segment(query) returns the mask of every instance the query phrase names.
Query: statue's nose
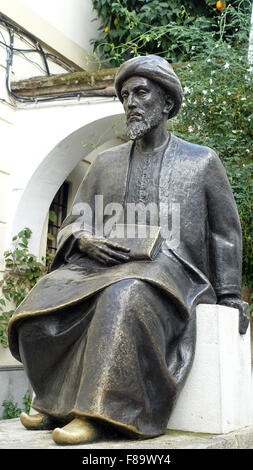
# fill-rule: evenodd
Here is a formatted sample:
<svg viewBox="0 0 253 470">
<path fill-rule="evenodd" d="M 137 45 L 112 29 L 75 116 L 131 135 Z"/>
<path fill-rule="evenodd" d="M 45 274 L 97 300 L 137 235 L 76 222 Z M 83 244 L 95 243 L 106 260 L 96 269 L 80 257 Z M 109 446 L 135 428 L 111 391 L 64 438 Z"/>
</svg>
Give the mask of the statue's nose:
<svg viewBox="0 0 253 470">
<path fill-rule="evenodd" d="M 136 102 L 135 97 L 134 95 L 130 93 L 128 97 L 128 107 L 131 108 L 136 106 Z"/>
</svg>

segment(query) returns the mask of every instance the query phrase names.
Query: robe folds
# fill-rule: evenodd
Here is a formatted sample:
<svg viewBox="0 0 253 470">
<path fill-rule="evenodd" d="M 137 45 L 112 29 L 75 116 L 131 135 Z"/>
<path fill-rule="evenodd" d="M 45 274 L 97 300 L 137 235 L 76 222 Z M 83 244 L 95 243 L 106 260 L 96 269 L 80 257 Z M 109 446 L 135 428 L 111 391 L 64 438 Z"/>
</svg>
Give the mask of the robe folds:
<svg viewBox="0 0 253 470">
<path fill-rule="evenodd" d="M 225 171 L 217 155 L 209 148 L 192 144 L 171 135 L 161 163 L 158 188 L 158 206 L 171 208 L 174 203 L 180 208 L 179 236 L 174 240 L 171 231 L 154 261 L 133 261 L 109 267 L 88 258 L 77 250 L 76 233 L 97 231 L 106 226 L 112 216 L 109 211 L 101 217 L 95 216 L 97 196 L 103 199 L 103 208 L 115 202 L 124 208 L 129 190 L 129 168 L 135 145 L 131 141 L 101 153 L 91 166 L 80 187 L 71 212 L 64 222 L 59 235 L 58 249 L 49 274 L 39 280 L 12 317 L 9 327 L 9 344 L 12 354 L 23 363 L 35 394 L 33 407 L 60 420 L 68 420 L 76 416 L 85 416 L 108 423 L 126 432 L 145 437 L 158 435 L 164 432 L 171 412 L 192 364 L 196 339 L 195 322 L 196 305 L 200 303 L 216 303 L 217 297 L 226 294 L 241 295 L 241 230 L 236 206 Z"/>
</svg>

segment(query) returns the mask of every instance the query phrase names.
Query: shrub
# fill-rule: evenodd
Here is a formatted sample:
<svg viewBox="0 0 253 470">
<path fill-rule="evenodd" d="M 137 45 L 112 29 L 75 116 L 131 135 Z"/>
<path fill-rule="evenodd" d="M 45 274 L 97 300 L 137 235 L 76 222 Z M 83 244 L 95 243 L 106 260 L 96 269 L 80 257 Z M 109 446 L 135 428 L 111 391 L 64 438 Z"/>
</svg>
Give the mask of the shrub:
<svg viewBox="0 0 253 470">
<path fill-rule="evenodd" d="M 189 61 L 201 53 L 209 54 L 212 49 L 214 41 L 219 40 L 220 36 L 232 45 L 238 45 L 247 40 L 241 28 L 241 24 L 246 22 L 248 27 L 250 20 L 250 0 L 237 0 L 230 2 L 227 8 L 218 9 L 216 0 L 175 0 L 165 1 L 153 0 L 149 1 L 143 0 L 93 0 L 93 6 L 96 10 L 101 23 L 99 38 L 91 40 L 95 51 L 102 62 L 108 62 L 114 66 L 118 66 L 124 61 L 136 55 L 147 54 L 158 54 L 173 62 Z"/>
<path fill-rule="evenodd" d="M 47 269 L 46 265 L 37 260 L 36 256 L 30 253 L 28 245 L 28 242 L 32 232 L 29 228 L 25 228 L 17 234 L 12 240 L 14 245 L 13 250 L 9 250 L 4 253 L 5 265 L 5 271 L 3 279 L 0 283 L 2 290 L 2 295 L 0 299 L 0 344 L 4 347 L 8 347 L 7 334 L 7 330 L 9 321 L 16 307 L 20 304 L 27 294 L 40 278 L 46 273 Z M 46 260 L 51 260 L 51 255 L 47 254 Z"/>
<path fill-rule="evenodd" d="M 19 408 L 18 403 L 14 403 L 12 397 L 11 399 L 3 401 L 2 406 L 4 407 L 2 420 L 3 419 L 9 419 L 18 418 L 23 410 Z M 24 410 L 27 414 L 29 414 L 31 403 L 30 397 L 29 394 L 29 389 L 26 394 L 25 394 L 23 398 Z"/>
<path fill-rule="evenodd" d="M 252 90 L 252 74 L 244 57 L 240 57 L 228 48 L 228 54 L 225 61 L 220 59 L 215 53 L 205 60 L 192 62 L 188 66 L 177 68 L 177 73 L 181 80 L 184 91 L 184 101 L 180 112 L 174 120 L 169 121 L 169 125 L 175 134 L 184 139 L 213 148 L 219 155 L 226 169 L 237 205 L 241 221 L 243 236 L 243 283 L 253 288 L 253 262 L 252 258 L 253 246 L 253 225 L 252 221 L 253 205 L 253 193 L 252 174 L 253 170 L 252 151 L 252 139 L 253 135 L 252 124 L 253 113 Z"/>
</svg>

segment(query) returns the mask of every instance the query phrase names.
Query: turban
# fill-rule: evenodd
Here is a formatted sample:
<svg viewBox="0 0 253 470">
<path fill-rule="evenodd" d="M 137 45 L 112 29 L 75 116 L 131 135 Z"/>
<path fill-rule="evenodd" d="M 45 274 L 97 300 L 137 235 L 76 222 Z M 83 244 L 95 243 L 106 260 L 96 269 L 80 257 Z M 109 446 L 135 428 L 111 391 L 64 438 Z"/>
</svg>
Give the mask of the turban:
<svg viewBox="0 0 253 470">
<path fill-rule="evenodd" d="M 125 81 L 132 76 L 141 76 L 149 79 L 159 84 L 172 99 L 173 99 L 174 103 L 173 107 L 170 112 L 168 118 L 174 117 L 178 112 L 182 102 L 183 94 L 181 84 L 171 65 L 166 60 L 159 56 L 153 55 L 149 55 L 145 56 L 141 56 L 133 58 L 127 61 L 120 66 L 115 77 L 115 88 L 117 95 L 121 102 L 123 102 L 121 91 L 122 86 Z"/>
</svg>

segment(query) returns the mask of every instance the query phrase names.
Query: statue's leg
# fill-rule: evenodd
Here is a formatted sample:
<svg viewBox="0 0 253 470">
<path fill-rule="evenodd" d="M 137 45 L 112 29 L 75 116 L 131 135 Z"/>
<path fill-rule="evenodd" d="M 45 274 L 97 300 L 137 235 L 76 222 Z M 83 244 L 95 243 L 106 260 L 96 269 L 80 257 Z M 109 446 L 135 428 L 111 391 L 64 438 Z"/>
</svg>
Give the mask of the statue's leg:
<svg viewBox="0 0 253 470">
<path fill-rule="evenodd" d="M 149 437 L 164 433 L 171 410 L 189 369 L 193 357 L 195 337 L 195 326 L 194 319 L 187 323 L 181 317 L 175 305 L 160 289 L 135 278 L 113 284 L 91 298 L 66 310 L 24 321 L 19 330 L 19 345 L 21 356 L 36 395 L 33 405 L 39 412 L 70 423 L 66 430 L 67 436 L 75 434 L 78 426 L 80 430 L 76 443 L 85 441 L 86 423 L 106 423 L 132 436 Z"/>
<path fill-rule="evenodd" d="M 157 287 L 137 279 L 130 279 L 113 284 L 102 291 L 98 296 L 94 315 L 89 327 L 78 392 L 75 403 L 75 415 L 88 417 L 110 423 L 118 430 L 134 437 L 149 437 L 161 434 L 166 428 L 170 413 L 191 365 L 195 342 L 195 319 L 186 325 L 173 302 Z"/>
<path fill-rule="evenodd" d="M 68 416 L 70 410 L 73 406 L 73 401 L 75 397 L 73 389 L 70 401 L 65 399 L 72 381 L 73 384 L 77 384 L 79 374 L 74 359 L 78 361 L 78 357 L 84 354 L 87 327 L 94 309 L 91 307 L 94 301 L 82 302 L 81 308 L 63 309 L 53 314 L 39 315 L 23 320 L 18 327 L 19 353 L 35 396 L 32 405 L 39 413 L 35 415 L 22 414 L 20 418 L 23 425 L 28 429 L 53 429 L 60 424 L 64 425 L 72 418 Z M 62 409 L 63 403 L 66 403 L 66 408 Z M 60 392 L 64 389 L 65 393 Z"/>
</svg>

